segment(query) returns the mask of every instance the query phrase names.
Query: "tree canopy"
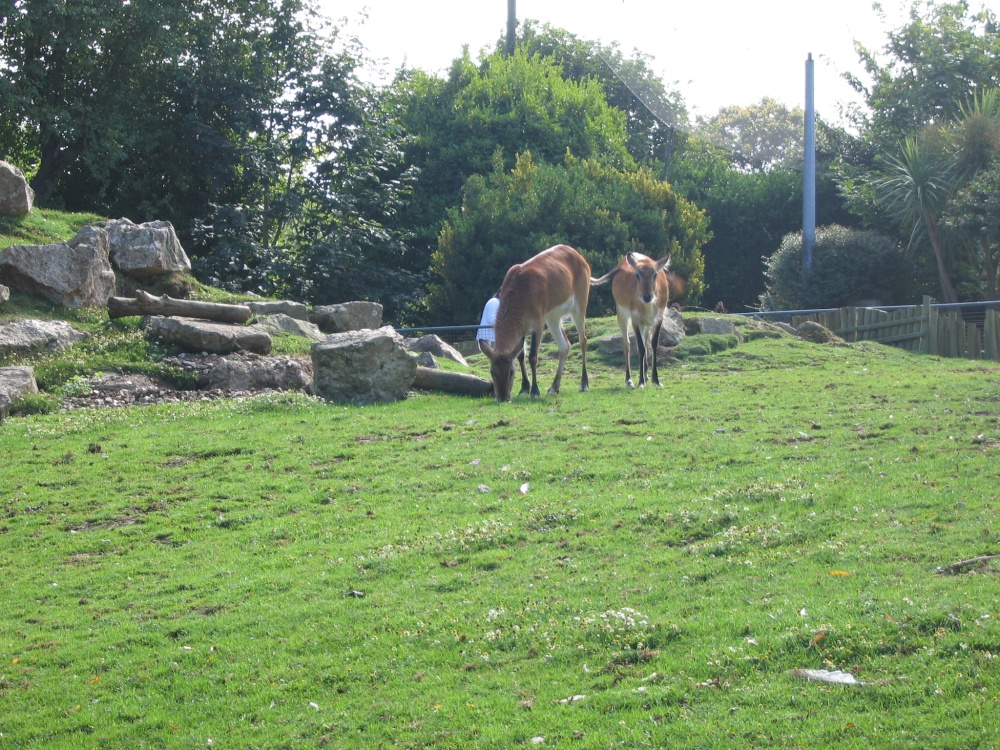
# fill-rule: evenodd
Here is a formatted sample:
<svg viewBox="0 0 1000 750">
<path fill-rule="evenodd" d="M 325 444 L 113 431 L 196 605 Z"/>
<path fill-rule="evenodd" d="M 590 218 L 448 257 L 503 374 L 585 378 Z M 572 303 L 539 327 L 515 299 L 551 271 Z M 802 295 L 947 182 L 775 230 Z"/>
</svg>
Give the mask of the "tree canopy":
<svg viewBox="0 0 1000 750">
<path fill-rule="evenodd" d="M 464 186 L 462 207 L 450 209 L 433 261 L 437 280 L 431 286 L 428 309 L 434 321 L 474 320 L 485 302 L 499 287 L 508 268 L 559 242 L 569 244 L 581 251 L 598 275 L 615 267 L 624 253 L 634 250 L 656 258 L 672 254 L 672 268 L 684 281 L 688 301 L 697 302 L 703 290 L 704 263 L 700 248 L 708 238 L 706 214 L 646 169 L 626 170 L 595 160 L 567 156 L 562 165 L 536 161 L 530 153 L 518 155 L 514 169 L 508 169 L 498 154 L 490 174 L 472 176 Z M 597 310 L 602 303 L 596 289 L 592 305 Z M 611 310 L 610 298 L 603 300 L 604 307 Z"/>
</svg>

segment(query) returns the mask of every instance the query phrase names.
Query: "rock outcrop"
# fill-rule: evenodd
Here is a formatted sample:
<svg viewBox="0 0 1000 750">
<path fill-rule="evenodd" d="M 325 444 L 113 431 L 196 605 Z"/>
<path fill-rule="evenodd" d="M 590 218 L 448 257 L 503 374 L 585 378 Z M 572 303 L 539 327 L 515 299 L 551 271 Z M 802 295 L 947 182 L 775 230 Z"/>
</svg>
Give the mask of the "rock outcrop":
<svg viewBox="0 0 1000 750">
<path fill-rule="evenodd" d="M 7 216 L 21 217 L 29 214 L 33 206 L 34 192 L 27 182 L 23 173 L 19 169 L 5 161 L 0 161 L 0 215 Z"/>
<path fill-rule="evenodd" d="M 429 353 L 438 358 L 446 358 L 465 366 L 469 365 L 464 356 L 456 349 L 434 334 L 428 334 L 414 339 L 405 339 L 404 344 L 408 350 L 417 353 Z"/>
<path fill-rule="evenodd" d="M 115 276 L 109 258 L 108 234 L 102 229 L 88 226 L 83 228 L 69 242 L 40 246 L 14 245 L 0 251 L 0 281 L 20 291 L 42 297 L 62 307 L 72 308 L 104 306 L 115 291 Z"/>
<path fill-rule="evenodd" d="M 30 319 L 20 319 L 11 322 L 0 324 L 0 355 L 26 355 L 63 350 L 88 337 L 87 333 L 80 331 L 63 321 L 53 321 Z"/>
<path fill-rule="evenodd" d="M 249 301 L 244 303 L 251 311 L 253 315 L 259 317 L 272 315 L 283 314 L 295 319 L 304 321 L 308 321 L 308 306 L 304 303 L 286 300 L 280 300 L 276 301 Z"/>
<path fill-rule="evenodd" d="M 379 304 L 365 301 L 355 301 L 340 304 L 316 307 L 309 316 L 309 321 L 317 325 L 324 333 L 329 334 L 368 329 L 378 329 L 382 324 L 383 307 Z"/>
<path fill-rule="evenodd" d="M 38 392 L 37 384 L 35 380 L 33 368 L 26 366 L 17 366 L 0 368 L 0 421 L 9 415 L 11 406 L 24 396 L 30 394 L 34 394 Z"/>
<path fill-rule="evenodd" d="M 388 326 L 374 330 L 360 330 L 330 335 L 324 341 L 314 344 L 311 351 L 314 378 L 313 389 L 314 394 L 327 400 L 355 403 L 390 402 L 403 398 L 410 389 L 416 376 L 417 360 L 403 347 L 403 338 Z"/>
<path fill-rule="evenodd" d="M 322 341 L 326 336 L 316 325 L 301 319 L 291 317 L 285 314 L 280 313 L 260 317 L 254 325 L 254 327 L 270 334 L 283 333 L 309 338 L 315 341 Z"/>
<path fill-rule="evenodd" d="M 187 352 L 204 352 L 220 354 L 242 351 L 265 355 L 270 354 L 272 343 L 270 335 L 265 332 L 252 327 L 210 322 L 194 319 L 153 316 L 144 319 L 143 324 L 148 334 L 166 343 Z"/>
<path fill-rule="evenodd" d="M 171 223 L 166 221 L 154 221 L 137 225 L 125 218 L 107 221 L 103 226 L 108 235 L 111 264 L 123 273 L 138 279 L 190 271 L 191 263 L 181 244 Z"/>
</svg>

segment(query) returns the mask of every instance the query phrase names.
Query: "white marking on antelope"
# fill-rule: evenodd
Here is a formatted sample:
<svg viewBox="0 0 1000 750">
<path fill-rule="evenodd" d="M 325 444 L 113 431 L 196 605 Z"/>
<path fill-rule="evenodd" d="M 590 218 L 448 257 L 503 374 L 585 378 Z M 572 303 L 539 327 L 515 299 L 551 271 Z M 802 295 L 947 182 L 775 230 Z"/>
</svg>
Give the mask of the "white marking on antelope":
<svg viewBox="0 0 1000 750">
<path fill-rule="evenodd" d="M 597 286 L 612 280 L 612 292 L 615 300 L 625 362 L 626 388 L 634 387 L 631 375 L 629 325 L 634 329 L 640 361 L 640 372 L 639 387 L 644 387 L 647 381 L 648 359 L 652 359 L 651 382 L 660 387 L 657 368 L 656 353 L 664 312 L 669 302 L 670 286 L 666 272 L 670 261 L 669 255 L 657 261 L 639 253 L 629 252 L 611 272 L 597 279 L 591 279 L 591 284 Z"/>
<path fill-rule="evenodd" d="M 590 287 L 590 266 L 580 253 L 567 245 L 556 245 L 509 269 L 499 292 L 500 304 L 494 326 L 495 344 L 479 341 L 481 351 L 490 359 L 494 392 L 498 401 L 510 401 L 514 374 L 513 361 L 516 355 L 521 362 L 522 384 L 520 395 L 528 391 L 533 399 L 539 396 L 536 373 L 539 343 L 547 325 L 559 349 L 559 365 L 548 394 L 558 394 L 570 345 L 562 326 L 562 318 L 571 316 L 579 336 L 582 359 L 581 391 L 589 391 L 586 361 L 587 348 L 585 317 Z M 531 369 L 530 385 L 523 364 L 526 337 L 530 334 L 531 338 L 529 358 Z"/>
</svg>

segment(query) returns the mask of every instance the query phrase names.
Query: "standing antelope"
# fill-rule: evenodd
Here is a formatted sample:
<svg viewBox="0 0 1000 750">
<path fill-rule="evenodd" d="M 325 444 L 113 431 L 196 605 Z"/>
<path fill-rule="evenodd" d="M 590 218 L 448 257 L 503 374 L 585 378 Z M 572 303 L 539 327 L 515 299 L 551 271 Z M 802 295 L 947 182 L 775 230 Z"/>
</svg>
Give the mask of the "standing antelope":
<svg viewBox="0 0 1000 750">
<path fill-rule="evenodd" d="M 522 381 L 521 394 L 529 391 L 532 398 L 539 396 L 536 371 L 540 341 L 546 325 L 558 345 L 559 362 L 555 378 L 549 390 L 550 395 L 558 394 L 570 345 L 562 327 L 562 317 L 572 316 L 580 341 L 582 360 L 581 392 L 589 390 L 586 362 L 587 346 L 585 324 L 585 314 L 588 302 L 591 276 L 590 266 L 580 253 L 566 245 L 556 245 L 509 269 L 499 292 L 500 303 L 494 325 L 495 344 L 491 346 L 487 341 L 479 341 L 480 350 L 490 359 L 494 392 L 498 401 L 510 401 L 514 375 L 514 357 L 521 359 Z M 525 340 L 528 334 L 532 335 L 529 356 L 531 371 L 530 387 L 523 366 Z"/>
<path fill-rule="evenodd" d="M 652 384 L 660 386 L 657 369 L 656 353 L 664 312 L 669 302 L 670 286 L 666 272 L 670 261 L 669 255 L 657 261 L 639 253 L 629 252 L 611 272 L 597 279 L 591 279 L 592 285 L 601 285 L 612 279 L 612 292 L 615 300 L 625 362 L 626 388 L 634 387 L 631 375 L 630 356 L 629 323 L 633 326 L 638 347 L 640 366 L 639 387 L 644 387 L 647 381 L 647 358 L 651 353 L 652 365 Z"/>
</svg>

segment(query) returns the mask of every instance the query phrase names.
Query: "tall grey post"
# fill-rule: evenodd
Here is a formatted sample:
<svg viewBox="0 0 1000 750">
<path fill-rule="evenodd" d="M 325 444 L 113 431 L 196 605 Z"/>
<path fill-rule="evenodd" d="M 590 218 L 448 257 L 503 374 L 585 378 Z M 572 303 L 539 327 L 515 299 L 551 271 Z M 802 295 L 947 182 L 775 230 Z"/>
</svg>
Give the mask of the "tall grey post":
<svg viewBox="0 0 1000 750">
<path fill-rule="evenodd" d="M 803 183 L 803 277 L 808 276 L 813 266 L 813 253 L 815 242 L 816 202 L 815 120 L 814 89 L 814 63 L 810 52 L 807 58 L 806 67 L 805 116 Z"/>
</svg>

